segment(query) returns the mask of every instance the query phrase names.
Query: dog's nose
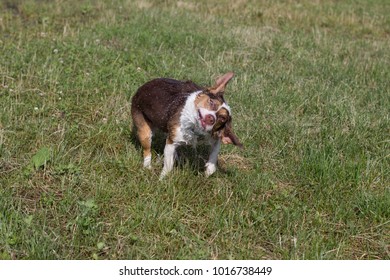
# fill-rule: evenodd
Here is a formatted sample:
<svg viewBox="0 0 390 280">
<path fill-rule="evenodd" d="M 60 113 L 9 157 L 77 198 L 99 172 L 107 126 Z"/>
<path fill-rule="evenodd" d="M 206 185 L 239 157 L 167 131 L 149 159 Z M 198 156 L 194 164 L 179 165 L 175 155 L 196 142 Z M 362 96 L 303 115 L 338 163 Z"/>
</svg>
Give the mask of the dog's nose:
<svg viewBox="0 0 390 280">
<path fill-rule="evenodd" d="M 205 123 L 208 125 L 213 125 L 215 122 L 215 117 L 213 115 L 209 114 L 205 116 Z"/>
</svg>

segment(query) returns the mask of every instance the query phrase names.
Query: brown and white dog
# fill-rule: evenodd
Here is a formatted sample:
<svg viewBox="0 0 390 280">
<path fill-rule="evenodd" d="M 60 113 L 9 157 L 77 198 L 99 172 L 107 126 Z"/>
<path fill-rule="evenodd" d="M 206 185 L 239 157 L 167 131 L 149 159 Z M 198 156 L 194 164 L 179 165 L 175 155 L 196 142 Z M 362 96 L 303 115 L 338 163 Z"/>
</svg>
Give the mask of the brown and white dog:
<svg viewBox="0 0 390 280">
<path fill-rule="evenodd" d="M 137 135 L 143 149 L 144 167 L 151 168 L 151 149 L 152 131 L 156 128 L 168 133 L 164 150 L 164 166 L 160 178 L 161 179 L 173 169 L 174 161 L 176 154 L 176 149 L 179 145 L 186 144 L 196 145 L 198 138 L 204 138 L 207 144 L 211 145 L 211 151 L 206 166 L 206 176 L 213 174 L 216 170 L 217 159 L 221 144 L 232 144 L 242 147 L 241 143 L 232 130 L 232 121 L 231 110 L 224 99 L 224 91 L 227 84 L 235 74 L 230 72 L 217 79 L 214 86 L 204 88 L 199 86 L 191 81 L 181 81 L 165 78 L 160 78 L 149 81 L 140 87 L 132 99 L 131 112 L 134 125 L 137 131 Z"/>
</svg>

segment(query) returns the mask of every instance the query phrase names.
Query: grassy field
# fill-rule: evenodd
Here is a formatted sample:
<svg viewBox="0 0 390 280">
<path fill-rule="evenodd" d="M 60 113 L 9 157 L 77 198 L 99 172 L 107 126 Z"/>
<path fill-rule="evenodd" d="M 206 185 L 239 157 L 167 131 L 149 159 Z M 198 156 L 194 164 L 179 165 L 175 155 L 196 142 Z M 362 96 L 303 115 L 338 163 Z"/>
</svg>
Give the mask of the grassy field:
<svg viewBox="0 0 390 280">
<path fill-rule="evenodd" d="M 0 5 L 0 259 L 390 259 L 390 4 L 388 0 L 303 1 L 216 1 L 153 1 L 1 0 Z M 203 85 L 211 85 L 217 76 L 228 71 L 237 73 L 225 95 L 234 113 L 234 129 L 246 149 L 223 146 L 219 159 L 220 169 L 207 180 L 203 174 L 203 159 L 207 156 L 205 148 L 196 155 L 189 149 L 182 149 L 187 158 L 164 181 L 158 180 L 162 165 L 163 138 L 155 145 L 152 171 L 142 169 L 141 150 L 132 133 L 130 99 L 140 85 L 156 76 L 189 79 Z"/>
</svg>

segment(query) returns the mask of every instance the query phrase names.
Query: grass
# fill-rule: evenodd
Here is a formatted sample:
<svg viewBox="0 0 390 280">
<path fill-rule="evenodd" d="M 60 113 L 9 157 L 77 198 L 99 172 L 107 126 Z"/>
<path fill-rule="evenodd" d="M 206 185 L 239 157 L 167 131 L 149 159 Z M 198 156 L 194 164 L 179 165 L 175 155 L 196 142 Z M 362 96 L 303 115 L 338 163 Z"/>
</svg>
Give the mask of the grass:
<svg viewBox="0 0 390 280">
<path fill-rule="evenodd" d="M 0 259 L 390 259 L 390 162 L 389 158 L 390 58 L 390 6 L 386 0 L 334 1 L 125 1 L 17 1 L 7 0 L 0 2 Z M 220 153 L 220 170 L 207 180 L 202 173 L 202 160 L 184 148 L 188 157 L 165 181 L 157 181 L 161 167 L 161 144 L 154 149 L 153 171 L 142 169 L 141 151 L 131 132 L 130 98 L 141 84 L 155 77 L 190 79 L 204 85 L 211 84 L 217 75 L 233 70 L 236 74 L 225 96 L 233 110 L 235 131 L 245 146 L 245 151 L 225 145 Z"/>
</svg>

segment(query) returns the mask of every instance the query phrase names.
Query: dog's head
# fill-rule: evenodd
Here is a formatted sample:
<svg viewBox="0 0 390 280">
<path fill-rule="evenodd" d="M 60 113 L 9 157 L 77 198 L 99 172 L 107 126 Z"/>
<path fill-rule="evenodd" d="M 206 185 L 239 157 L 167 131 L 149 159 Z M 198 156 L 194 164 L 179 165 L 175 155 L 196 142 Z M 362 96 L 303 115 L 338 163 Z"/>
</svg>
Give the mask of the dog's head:
<svg viewBox="0 0 390 280">
<path fill-rule="evenodd" d="M 197 109 L 199 126 L 205 131 L 212 134 L 216 138 L 220 138 L 223 144 L 233 144 L 240 147 L 243 146 L 236 135 L 232 132 L 232 120 L 230 107 L 227 104 L 224 99 L 224 91 L 227 84 L 233 77 L 234 73 L 230 72 L 217 79 L 215 85 L 206 89 L 198 95 L 195 101 L 195 105 Z"/>
</svg>

